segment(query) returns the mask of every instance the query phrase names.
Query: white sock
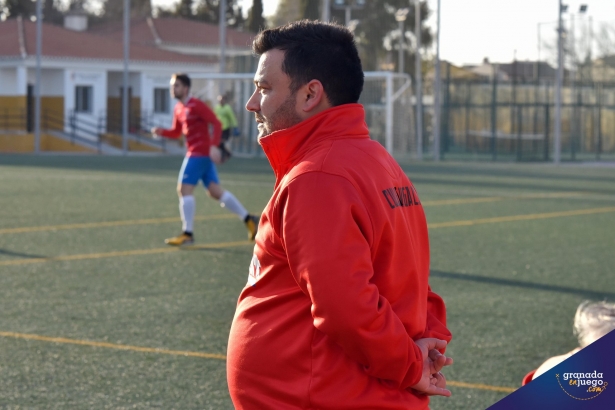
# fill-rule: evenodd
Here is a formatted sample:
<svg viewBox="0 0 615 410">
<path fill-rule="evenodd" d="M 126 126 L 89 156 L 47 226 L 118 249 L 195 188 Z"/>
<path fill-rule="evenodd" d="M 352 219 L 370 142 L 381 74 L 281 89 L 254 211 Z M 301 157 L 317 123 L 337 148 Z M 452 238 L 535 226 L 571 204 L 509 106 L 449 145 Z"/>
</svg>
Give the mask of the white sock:
<svg viewBox="0 0 615 410">
<path fill-rule="evenodd" d="M 184 232 L 193 232 L 193 226 L 195 211 L 195 202 L 193 194 L 188 196 L 182 196 L 180 199 L 180 204 L 179 208 L 182 221 L 182 228 Z"/>
<path fill-rule="evenodd" d="M 220 205 L 225 208 L 239 216 L 242 221 L 248 216 L 248 212 L 234 195 L 230 191 L 225 191 L 219 200 Z"/>
</svg>

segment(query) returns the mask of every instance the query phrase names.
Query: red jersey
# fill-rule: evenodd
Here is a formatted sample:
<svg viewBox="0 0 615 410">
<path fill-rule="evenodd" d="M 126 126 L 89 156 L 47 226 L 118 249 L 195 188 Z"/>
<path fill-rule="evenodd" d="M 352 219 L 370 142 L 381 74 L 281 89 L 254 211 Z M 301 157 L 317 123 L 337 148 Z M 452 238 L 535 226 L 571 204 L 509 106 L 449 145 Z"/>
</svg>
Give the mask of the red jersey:
<svg viewBox="0 0 615 410">
<path fill-rule="evenodd" d="M 221 132 L 221 124 L 212 110 L 203 102 L 197 98 L 191 97 L 185 104 L 178 102 L 174 108 L 173 123 L 171 128 L 162 130 L 162 136 L 170 138 L 178 138 L 183 134 L 186 138 L 187 151 L 186 156 L 209 156 L 210 145 L 218 146 L 220 142 Z M 209 128 L 210 123 L 213 127 L 213 139 L 210 137 Z"/>
<path fill-rule="evenodd" d="M 259 140 L 276 174 L 274 193 L 262 215 L 246 286 L 240 295 L 229 338 L 227 361 L 228 387 L 236 409 L 427 409 L 430 398 L 409 388 L 419 381 L 422 369 L 422 355 L 414 340 L 428 336 L 451 341 L 451 335 L 445 325 L 446 318 L 444 302 L 429 287 L 429 248 L 426 218 L 417 192 L 401 168 L 379 143 L 370 140 L 362 105 L 348 104 L 329 109 L 293 127 L 270 134 Z"/>
</svg>

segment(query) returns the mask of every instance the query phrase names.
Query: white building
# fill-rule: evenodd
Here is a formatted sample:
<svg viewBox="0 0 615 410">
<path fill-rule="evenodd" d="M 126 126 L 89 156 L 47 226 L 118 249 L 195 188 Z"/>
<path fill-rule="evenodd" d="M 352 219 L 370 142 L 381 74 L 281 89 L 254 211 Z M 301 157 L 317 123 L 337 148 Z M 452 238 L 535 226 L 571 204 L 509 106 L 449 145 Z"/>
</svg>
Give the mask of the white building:
<svg viewBox="0 0 615 410">
<path fill-rule="evenodd" d="M 120 25 L 113 23 L 88 29 L 83 16 L 69 16 L 62 27 L 43 23 L 41 68 L 42 72 L 41 88 L 42 128 L 70 131 L 70 118 L 78 118 L 82 134 L 98 135 L 119 130 L 121 122 L 123 83 L 123 31 Z M 182 19 L 147 19 L 131 22 L 131 32 L 129 73 L 130 131 L 143 127 L 143 123 L 170 126 L 173 106 L 169 91 L 169 79 L 174 72 L 196 74 L 219 71 L 218 58 L 219 50 L 216 26 Z M 36 60 L 36 23 L 17 18 L 0 22 L 0 130 L 20 130 L 31 131 L 33 122 Z M 249 56 L 251 35 L 229 30 L 227 56 Z M 216 95 L 205 95 L 206 99 Z"/>
</svg>

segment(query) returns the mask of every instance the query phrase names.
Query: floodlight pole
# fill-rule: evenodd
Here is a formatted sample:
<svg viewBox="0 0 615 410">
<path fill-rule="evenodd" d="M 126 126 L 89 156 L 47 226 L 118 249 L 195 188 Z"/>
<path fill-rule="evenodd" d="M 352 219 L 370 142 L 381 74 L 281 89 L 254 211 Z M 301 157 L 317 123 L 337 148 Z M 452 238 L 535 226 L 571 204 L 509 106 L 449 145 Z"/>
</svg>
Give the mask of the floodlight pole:
<svg viewBox="0 0 615 410">
<path fill-rule="evenodd" d="M 399 39 L 398 60 L 398 72 L 402 75 L 405 70 L 405 62 L 403 57 L 404 35 L 404 27 L 405 17 L 403 19 L 398 20 L 399 26 L 400 35 Z"/>
<path fill-rule="evenodd" d="M 557 44 L 558 46 L 558 64 L 556 77 L 555 110 L 554 139 L 554 163 L 559 165 L 561 154 L 561 116 L 562 94 L 563 66 L 563 38 L 562 40 L 563 25 L 562 21 L 563 7 L 562 0 L 558 0 L 559 5 L 558 14 Z"/>
<path fill-rule="evenodd" d="M 41 64 L 42 42 L 42 0 L 37 0 L 36 11 L 36 71 L 35 94 L 35 119 L 34 117 L 35 125 L 35 152 L 36 154 L 40 153 L 41 127 L 40 116 L 41 118 Z"/>
<path fill-rule="evenodd" d="M 124 51 L 123 55 L 124 59 L 123 80 L 122 107 L 122 146 L 123 154 L 126 155 L 128 150 L 128 144 L 129 104 L 129 69 L 130 21 L 130 0 L 124 0 L 124 34 L 123 38 L 124 42 Z"/>
<path fill-rule="evenodd" d="M 220 0 L 219 7 L 219 48 L 220 46 L 219 65 L 220 73 L 225 73 L 226 69 L 226 10 L 227 4 L 226 0 Z M 222 79 L 219 83 L 219 92 L 222 96 L 225 92 L 225 84 Z"/>
<path fill-rule="evenodd" d="M 330 4 L 330 0 L 323 0 L 322 5 L 323 6 L 321 16 L 321 20 L 324 22 L 329 22 L 330 20 L 330 9 L 331 5 Z"/>
<path fill-rule="evenodd" d="M 395 14 L 395 18 L 398 22 L 400 36 L 399 37 L 398 62 L 398 73 L 403 74 L 405 70 L 405 64 L 403 51 L 404 39 L 404 23 L 407 17 L 409 10 L 408 8 L 403 8 L 397 10 Z"/>
<path fill-rule="evenodd" d="M 226 54 L 226 0 L 220 0 L 219 19 L 219 30 L 220 52 L 220 64 L 219 62 L 220 73 L 224 73 L 226 69 L 226 60 L 225 62 Z"/>
<path fill-rule="evenodd" d="M 352 19 L 351 18 L 351 14 L 353 9 L 361 10 L 365 5 L 364 1 L 366 0 L 361 1 L 355 0 L 344 0 L 342 4 L 333 4 L 336 9 L 345 9 L 345 26 L 350 27 Z M 329 1 L 325 1 L 323 4 L 324 7 L 323 12 L 323 17 L 325 17 L 325 12 L 330 13 L 328 6 Z"/>
<path fill-rule="evenodd" d="M 423 126 L 422 93 L 422 72 L 421 43 L 421 11 L 420 0 L 415 0 L 415 26 L 416 48 L 416 53 L 415 57 L 416 63 L 415 73 L 416 105 L 417 149 L 417 159 L 422 161 L 423 141 L 422 130 Z"/>
<path fill-rule="evenodd" d="M 433 109 L 434 114 L 433 117 L 433 126 L 434 148 L 434 161 L 438 162 L 440 159 L 440 84 L 441 80 L 440 61 L 440 13 L 441 5 L 440 0 L 437 1 L 437 22 L 436 45 L 436 54 L 435 69 Z"/>
</svg>

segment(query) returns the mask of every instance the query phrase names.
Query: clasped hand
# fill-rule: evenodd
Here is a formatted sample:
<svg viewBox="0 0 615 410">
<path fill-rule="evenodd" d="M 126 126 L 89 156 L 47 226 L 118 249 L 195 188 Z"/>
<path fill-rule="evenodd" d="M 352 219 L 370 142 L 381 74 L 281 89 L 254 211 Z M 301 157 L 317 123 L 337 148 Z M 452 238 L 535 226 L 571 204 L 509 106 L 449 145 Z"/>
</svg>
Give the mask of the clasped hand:
<svg viewBox="0 0 615 410">
<path fill-rule="evenodd" d="M 452 393 L 446 387 L 446 378 L 440 371 L 444 366 L 448 366 L 453 363 L 453 359 L 442 354 L 439 350 L 446 348 L 447 341 L 434 338 L 425 338 L 414 341 L 420 349 L 423 357 L 423 369 L 421 377 L 418 383 L 412 386 L 411 388 L 421 393 L 428 395 L 437 395 L 449 397 Z"/>
</svg>

